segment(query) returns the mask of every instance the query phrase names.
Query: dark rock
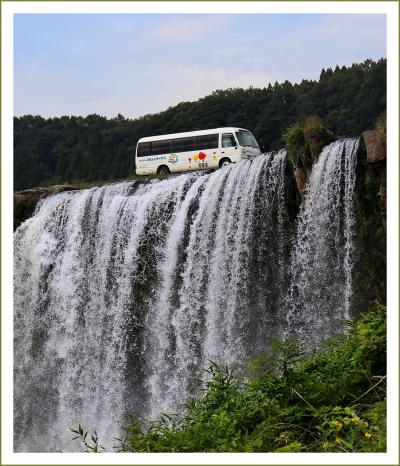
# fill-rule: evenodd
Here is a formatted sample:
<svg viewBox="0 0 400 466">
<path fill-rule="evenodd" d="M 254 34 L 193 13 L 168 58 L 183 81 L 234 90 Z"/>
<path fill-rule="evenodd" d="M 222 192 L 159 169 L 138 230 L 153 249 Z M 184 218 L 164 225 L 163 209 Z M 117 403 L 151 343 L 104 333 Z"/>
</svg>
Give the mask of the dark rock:
<svg viewBox="0 0 400 466">
<path fill-rule="evenodd" d="M 50 195 L 66 191 L 77 190 L 81 187 L 74 185 L 56 185 L 49 187 L 37 187 L 20 191 L 14 192 L 14 232 L 19 226 L 19 225 L 33 215 L 38 201 Z"/>
<path fill-rule="evenodd" d="M 386 229 L 386 158 L 387 158 L 385 129 L 378 129 L 380 128 L 363 132 L 361 136 L 361 151 L 366 152 L 366 161 L 374 167 L 373 171 L 373 175 L 379 182 L 377 188 L 377 197 L 378 195 L 385 231 Z"/>
<path fill-rule="evenodd" d="M 294 174 L 299 201 L 302 202 L 304 198 L 305 194 L 305 188 L 307 184 L 309 177 L 311 173 L 311 168 L 309 167 L 303 167 L 297 166 L 294 170 Z"/>
<path fill-rule="evenodd" d="M 355 217 L 354 254 L 353 279 L 353 300 L 352 307 L 355 315 L 363 311 L 369 302 L 377 299 L 381 302 L 386 302 L 386 169 L 386 156 L 378 161 L 372 162 L 368 160 L 367 148 L 364 138 L 361 138 L 357 160 Z"/>
<path fill-rule="evenodd" d="M 374 163 L 386 160 L 386 144 L 385 135 L 381 131 L 375 130 L 370 130 L 362 133 L 361 138 L 361 144 L 365 149 L 367 156 L 367 161 L 370 163 Z"/>
<path fill-rule="evenodd" d="M 386 181 L 387 177 L 386 164 L 385 165 L 381 170 L 380 177 L 380 184 L 378 193 L 380 200 L 380 204 L 382 211 L 383 219 L 382 219 L 384 226 L 386 232 L 386 204 L 387 206 Z"/>
</svg>

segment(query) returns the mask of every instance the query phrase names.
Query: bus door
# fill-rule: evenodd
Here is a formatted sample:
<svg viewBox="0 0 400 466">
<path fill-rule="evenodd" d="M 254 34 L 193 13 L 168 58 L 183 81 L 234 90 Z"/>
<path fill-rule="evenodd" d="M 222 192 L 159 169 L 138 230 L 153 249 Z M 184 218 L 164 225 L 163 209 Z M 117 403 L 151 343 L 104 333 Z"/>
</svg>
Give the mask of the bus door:
<svg viewBox="0 0 400 466">
<path fill-rule="evenodd" d="M 233 133 L 229 132 L 230 133 L 222 133 L 221 138 L 221 146 L 220 159 L 227 158 L 231 161 L 237 161 L 240 157 L 240 151 L 237 142 Z"/>
</svg>

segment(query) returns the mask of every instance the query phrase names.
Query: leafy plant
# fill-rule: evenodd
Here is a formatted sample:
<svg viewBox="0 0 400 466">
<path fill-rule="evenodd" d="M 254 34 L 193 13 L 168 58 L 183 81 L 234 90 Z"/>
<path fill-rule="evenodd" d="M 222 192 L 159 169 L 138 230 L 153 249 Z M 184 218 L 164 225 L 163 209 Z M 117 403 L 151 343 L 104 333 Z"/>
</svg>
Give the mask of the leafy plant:
<svg viewBox="0 0 400 466">
<path fill-rule="evenodd" d="M 98 436 L 95 429 L 92 434 L 85 430 L 83 426 L 80 423 L 76 429 L 69 428 L 70 431 L 78 435 L 72 439 L 74 440 L 79 439 L 86 449 L 86 452 L 98 453 L 101 450 L 105 450 L 105 447 L 100 444 Z"/>
<path fill-rule="evenodd" d="M 323 147 L 333 141 L 334 137 L 333 133 L 326 128 L 321 118 L 316 115 L 310 115 L 304 119 L 301 123 L 296 123 L 288 127 L 286 131 L 282 134 L 288 154 L 288 158 L 295 167 L 309 167 L 317 158 Z"/>
<path fill-rule="evenodd" d="M 295 166 L 308 166 L 311 162 L 309 157 L 307 145 L 304 130 L 300 124 L 296 122 L 296 124 L 289 126 L 283 136 L 288 155 L 288 160 Z"/>
</svg>

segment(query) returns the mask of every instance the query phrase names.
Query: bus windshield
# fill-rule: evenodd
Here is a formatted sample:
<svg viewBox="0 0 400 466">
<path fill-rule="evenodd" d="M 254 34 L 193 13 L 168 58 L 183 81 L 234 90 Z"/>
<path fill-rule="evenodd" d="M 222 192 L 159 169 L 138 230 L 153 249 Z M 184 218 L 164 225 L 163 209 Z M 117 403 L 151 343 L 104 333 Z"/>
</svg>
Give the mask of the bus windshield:
<svg viewBox="0 0 400 466">
<path fill-rule="evenodd" d="M 255 148 L 259 148 L 258 144 L 255 138 L 250 132 L 244 131 L 237 131 L 236 134 L 240 146 L 246 146 Z"/>
</svg>

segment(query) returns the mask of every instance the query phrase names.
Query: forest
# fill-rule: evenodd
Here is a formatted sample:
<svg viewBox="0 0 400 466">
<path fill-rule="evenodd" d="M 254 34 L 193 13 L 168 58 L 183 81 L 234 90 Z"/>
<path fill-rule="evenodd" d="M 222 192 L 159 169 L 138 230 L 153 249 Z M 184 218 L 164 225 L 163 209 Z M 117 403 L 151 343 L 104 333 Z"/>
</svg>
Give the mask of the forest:
<svg viewBox="0 0 400 466">
<path fill-rule="evenodd" d="M 386 108 L 386 58 L 375 61 L 368 59 L 361 63 L 350 66 L 322 69 L 318 81 L 306 80 L 293 84 L 288 81 L 271 83 L 263 88 L 234 88 L 215 91 L 211 94 L 194 102 L 182 102 L 159 113 L 145 115 L 136 119 L 129 119 L 120 114 L 113 119 L 95 114 L 85 116 L 65 116 L 46 119 L 38 115 L 26 115 L 14 118 L 14 190 L 20 190 L 41 185 L 77 182 L 110 181 L 129 178 L 134 175 L 134 156 L 137 140 L 145 136 L 226 126 L 237 126 L 251 130 L 265 151 L 277 149 L 284 145 L 283 136 L 288 127 L 312 115 L 319 116 L 336 137 L 356 136 L 365 130 L 372 128 L 377 118 Z"/>
</svg>

